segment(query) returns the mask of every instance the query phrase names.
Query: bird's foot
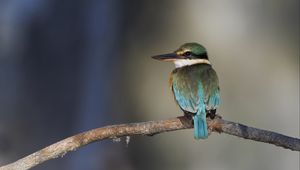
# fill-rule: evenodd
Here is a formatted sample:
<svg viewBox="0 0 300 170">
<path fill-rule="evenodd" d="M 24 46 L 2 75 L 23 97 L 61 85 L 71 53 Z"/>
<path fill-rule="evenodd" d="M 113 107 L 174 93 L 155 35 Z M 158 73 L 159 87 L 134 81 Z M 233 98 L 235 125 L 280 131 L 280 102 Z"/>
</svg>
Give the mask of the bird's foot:
<svg viewBox="0 0 300 170">
<path fill-rule="evenodd" d="M 216 114 L 216 110 L 206 110 L 206 117 L 209 117 L 210 119 L 214 119 L 216 115 L 215 112 Z"/>
<path fill-rule="evenodd" d="M 212 120 L 216 118 L 222 119 L 222 117 L 220 115 L 216 114 L 216 109 L 212 109 L 214 110 L 206 110 L 206 114 L 207 112 L 206 117 L 208 117 Z"/>
<path fill-rule="evenodd" d="M 215 114 L 209 113 L 205 116 L 208 117 L 211 119 L 213 119 L 217 116 Z"/>
<path fill-rule="evenodd" d="M 188 112 L 184 112 L 184 116 L 182 116 L 178 117 L 182 123 L 183 124 L 187 127 L 191 126 L 192 124 L 193 126 L 193 114 L 192 114 Z"/>
<path fill-rule="evenodd" d="M 184 112 L 184 117 L 185 117 L 189 120 L 193 120 L 193 116 L 194 116 L 192 113 L 188 112 Z"/>
</svg>

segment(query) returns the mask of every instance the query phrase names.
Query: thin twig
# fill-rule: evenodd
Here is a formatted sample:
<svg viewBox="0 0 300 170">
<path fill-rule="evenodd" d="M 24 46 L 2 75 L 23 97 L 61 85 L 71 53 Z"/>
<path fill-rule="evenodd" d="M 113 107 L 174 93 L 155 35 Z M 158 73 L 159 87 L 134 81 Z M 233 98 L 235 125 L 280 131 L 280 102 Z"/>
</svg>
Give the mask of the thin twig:
<svg viewBox="0 0 300 170">
<path fill-rule="evenodd" d="M 0 167 L 0 170 L 24 170 L 29 169 L 51 159 L 61 157 L 68 152 L 75 150 L 90 143 L 110 138 L 116 138 L 125 136 L 144 135 L 152 135 L 165 132 L 186 129 L 193 128 L 191 121 L 185 117 L 179 117 L 166 120 L 143 122 L 108 126 L 95 129 L 72 136 L 53 144 L 10 164 Z M 250 127 L 240 124 L 224 120 L 217 116 L 214 120 L 207 119 L 209 130 L 221 133 L 221 132 L 243 138 L 271 144 L 295 151 L 300 151 L 300 139 L 290 137 L 273 132 Z"/>
</svg>

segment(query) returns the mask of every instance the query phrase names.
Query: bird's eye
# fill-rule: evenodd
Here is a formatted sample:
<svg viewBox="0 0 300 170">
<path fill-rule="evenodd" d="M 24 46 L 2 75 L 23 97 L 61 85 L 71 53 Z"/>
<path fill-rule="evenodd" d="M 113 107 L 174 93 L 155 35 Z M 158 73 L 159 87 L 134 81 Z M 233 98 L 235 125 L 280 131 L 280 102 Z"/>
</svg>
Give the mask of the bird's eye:
<svg viewBox="0 0 300 170">
<path fill-rule="evenodd" d="M 189 51 L 186 52 L 182 55 L 186 56 L 190 56 L 191 54 L 191 52 Z"/>
</svg>

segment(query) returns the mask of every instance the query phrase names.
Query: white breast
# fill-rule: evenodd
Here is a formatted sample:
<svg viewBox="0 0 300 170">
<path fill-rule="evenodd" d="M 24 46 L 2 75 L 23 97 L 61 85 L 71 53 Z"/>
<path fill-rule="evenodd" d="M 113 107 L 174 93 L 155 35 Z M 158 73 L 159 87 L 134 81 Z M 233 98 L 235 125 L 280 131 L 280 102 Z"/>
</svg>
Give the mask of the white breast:
<svg viewBox="0 0 300 170">
<path fill-rule="evenodd" d="M 208 64 L 210 65 L 211 63 L 206 59 L 178 59 L 174 61 L 175 67 L 178 68 L 185 66 L 187 66 L 197 64 L 203 63 Z"/>
</svg>

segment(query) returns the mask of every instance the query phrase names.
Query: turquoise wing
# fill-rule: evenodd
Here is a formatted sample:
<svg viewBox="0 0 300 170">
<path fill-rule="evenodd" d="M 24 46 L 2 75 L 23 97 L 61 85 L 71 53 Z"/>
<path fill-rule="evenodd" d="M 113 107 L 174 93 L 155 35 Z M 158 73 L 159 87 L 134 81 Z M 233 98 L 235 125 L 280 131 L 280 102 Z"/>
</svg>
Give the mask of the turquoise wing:
<svg viewBox="0 0 300 170">
<path fill-rule="evenodd" d="M 213 110 L 217 109 L 220 104 L 220 94 L 218 78 L 216 73 L 213 68 L 208 68 L 210 69 L 207 69 L 201 73 L 202 81 L 204 85 L 205 96 L 205 100 L 206 110 Z"/>
<path fill-rule="evenodd" d="M 199 82 L 198 87 L 196 93 L 193 93 L 193 88 L 189 86 L 184 90 L 178 90 L 180 89 L 175 82 L 173 85 L 173 90 L 175 98 L 182 110 L 190 112 L 195 114 L 193 116 L 194 124 L 194 138 L 197 139 L 204 139 L 208 137 L 206 118 L 206 113 L 205 109 L 206 107 L 204 101 L 205 97 L 202 84 L 203 83 Z"/>
<path fill-rule="evenodd" d="M 199 109 L 200 107 L 205 110 L 205 99 L 204 94 L 203 87 L 201 82 L 198 83 L 198 88 L 196 89 L 187 83 L 183 83 L 187 86 L 183 87 L 175 82 L 174 84 L 173 82 L 172 88 L 174 95 L 175 99 L 182 110 L 192 113 L 196 113 Z"/>
<path fill-rule="evenodd" d="M 220 104 L 220 92 L 219 88 L 217 89 L 210 94 L 208 100 L 207 98 L 206 110 L 213 110 L 217 109 Z"/>
<path fill-rule="evenodd" d="M 194 114 L 193 118 L 194 120 L 194 135 L 195 139 L 207 138 L 206 110 L 216 109 L 220 103 L 220 97 L 218 83 L 218 79 L 216 74 L 212 67 L 207 65 L 196 65 L 198 66 L 193 66 L 175 70 L 172 74 L 172 88 L 174 95 L 175 99 L 182 110 L 189 112 Z"/>
</svg>

